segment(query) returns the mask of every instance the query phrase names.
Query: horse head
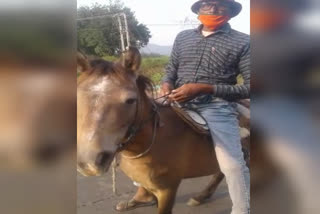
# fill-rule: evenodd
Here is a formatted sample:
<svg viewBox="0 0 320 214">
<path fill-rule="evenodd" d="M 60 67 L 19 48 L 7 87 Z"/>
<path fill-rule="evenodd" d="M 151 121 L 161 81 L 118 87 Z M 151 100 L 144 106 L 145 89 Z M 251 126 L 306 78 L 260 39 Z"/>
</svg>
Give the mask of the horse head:
<svg viewBox="0 0 320 214">
<path fill-rule="evenodd" d="M 141 56 L 137 48 L 130 47 L 117 62 L 110 62 L 100 59 L 89 61 L 84 56 L 78 56 L 78 69 L 81 74 L 78 79 L 77 92 L 77 147 L 78 171 L 83 174 L 88 176 L 93 175 L 100 175 L 107 171 L 116 153 L 128 134 L 131 124 L 133 124 L 137 116 L 138 104 L 140 98 L 139 91 L 145 90 L 137 85 L 139 77 L 137 73 L 141 63 Z"/>
</svg>

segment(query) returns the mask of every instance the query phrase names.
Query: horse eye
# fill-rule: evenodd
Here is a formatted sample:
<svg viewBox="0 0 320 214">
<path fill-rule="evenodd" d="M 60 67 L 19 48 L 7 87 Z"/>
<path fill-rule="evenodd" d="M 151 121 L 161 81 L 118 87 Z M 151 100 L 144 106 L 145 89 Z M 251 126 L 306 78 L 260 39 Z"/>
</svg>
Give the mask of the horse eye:
<svg viewBox="0 0 320 214">
<path fill-rule="evenodd" d="M 136 100 L 135 98 L 130 98 L 126 100 L 125 103 L 128 104 L 133 104 L 137 101 Z"/>
</svg>

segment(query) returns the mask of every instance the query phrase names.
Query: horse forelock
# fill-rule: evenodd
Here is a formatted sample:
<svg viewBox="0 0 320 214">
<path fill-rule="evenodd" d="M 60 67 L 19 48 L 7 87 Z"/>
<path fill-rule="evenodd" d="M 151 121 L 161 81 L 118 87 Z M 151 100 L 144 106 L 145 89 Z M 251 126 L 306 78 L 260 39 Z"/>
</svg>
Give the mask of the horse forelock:
<svg viewBox="0 0 320 214">
<path fill-rule="evenodd" d="M 87 72 L 85 72 L 85 74 L 83 78 L 81 78 L 81 83 L 85 79 L 87 79 L 87 77 L 96 76 L 96 78 L 102 78 L 107 76 L 111 78 L 114 78 L 124 83 L 133 76 L 136 80 L 136 85 L 138 89 L 140 94 L 142 94 L 147 97 L 152 96 L 153 96 L 154 92 L 154 85 L 152 81 L 147 77 L 143 75 L 137 75 L 133 72 L 129 70 L 129 71 L 124 70 L 124 69 L 120 63 L 116 62 L 115 63 L 111 62 L 101 59 L 95 59 L 97 60 L 92 60 L 88 63 L 90 63 L 90 67 L 91 69 Z M 129 76 L 130 78 L 127 77 Z"/>
<path fill-rule="evenodd" d="M 136 75 L 133 71 L 129 70 L 125 71 L 120 63 L 116 62 L 116 63 L 109 62 L 104 60 L 99 59 L 101 60 L 95 60 L 90 63 L 92 68 L 93 68 L 92 72 L 96 73 L 99 75 L 103 75 L 103 76 L 107 75 L 115 78 L 121 81 L 122 80 L 128 80 L 127 76 L 134 77 L 136 78 L 136 83 L 138 90 L 139 88 L 140 93 L 144 93 L 147 97 L 148 92 L 149 93 L 153 95 L 154 90 L 154 86 L 152 81 L 147 77 L 143 75 Z"/>
<path fill-rule="evenodd" d="M 78 84 L 90 79 L 98 79 L 102 78 L 107 77 L 113 78 L 125 83 L 126 80 L 127 82 L 125 71 L 122 66 L 118 63 L 115 63 L 101 59 L 94 59 L 96 60 L 91 60 L 89 61 L 90 67 L 90 69 L 85 72 L 83 72 L 80 76 L 78 80 Z"/>
<path fill-rule="evenodd" d="M 116 67 L 113 62 L 111 62 L 101 59 L 97 59 L 95 60 L 91 60 L 90 62 L 91 70 L 89 71 L 89 75 L 92 74 L 103 75 L 101 76 L 109 75 L 113 75 L 121 71 L 118 69 L 116 69 Z"/>
</svg>

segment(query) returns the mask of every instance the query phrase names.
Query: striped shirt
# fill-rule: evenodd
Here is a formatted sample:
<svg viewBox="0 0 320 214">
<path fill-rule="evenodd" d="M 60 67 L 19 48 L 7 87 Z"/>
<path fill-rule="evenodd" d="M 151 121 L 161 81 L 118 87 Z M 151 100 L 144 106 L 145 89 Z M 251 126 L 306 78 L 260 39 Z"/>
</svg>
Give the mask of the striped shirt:
<svg viewBox="0 0 320 214">
<path fill-rule="evenodd" d="M 207 37 L 204 37 L 201 32 L 201 24 L 198 29 L 187 30 L 183 31 L 177 35 L 173 47 L 169 63 L 166 69 L 166 74 L 163 79 L 163 82 L 168 82 L 177 88 L 187 83 L 202 83 L 215 85 L 214 94 L 210 95 L 210 99 L 215 97 L 230 100 L 244 99 L 249 98 L 250 94 L 250 40 L 249 35 L 231 29 L 230 25 L 226 23 L 223 27 Z M 236 86 L 238 74 L 241 74 L 245 83 Z M 208 100 L 208 96 L 204 99 Z"/>
</svg>

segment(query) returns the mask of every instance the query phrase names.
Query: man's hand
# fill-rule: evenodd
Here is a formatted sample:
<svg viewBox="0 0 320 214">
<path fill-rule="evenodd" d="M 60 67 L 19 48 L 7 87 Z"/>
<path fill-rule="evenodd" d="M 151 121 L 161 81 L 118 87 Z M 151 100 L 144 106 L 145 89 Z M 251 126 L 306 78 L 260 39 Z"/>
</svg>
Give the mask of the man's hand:
<svg viewBox="0 0 320 214">
<path fill-rule="evenodd" d="M 159 95 L 159 97 L 166 96 L 164 95 L 168 94 L 173 90 L 173 86 L 170 84 L 166 82 L 165 82 L 163 83 L 162 83 Z"/>
<path fill-rule="evenodd" d="M 163 105 L 170 105 L 170 100 L 166 97 L 163 96 L 170 94 L 173 89 L 173 86 L 170 84 L 166 82 L 163 82 L 161 86 L 160 91 L 157 97 L 156 102 L 161 103 Z"/>
<path fill-rule="evenodd" d="M 214 85 L 195 83 L 189 83 L 181 86 L 181 87 L 174 90 L 172 90 L 172 94 L 169 97 L 169 99 L 175 101 L 180 102 L 184 102 L 192 99 L 199 95 L 204 94 L 209 94 L 214 92 Z"/>
</svg>

